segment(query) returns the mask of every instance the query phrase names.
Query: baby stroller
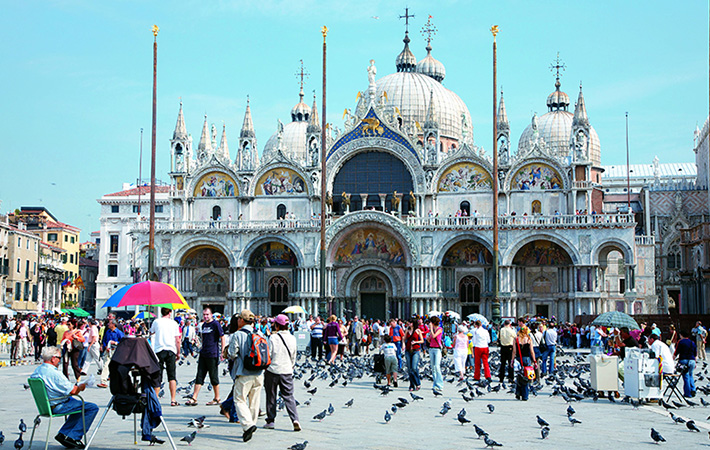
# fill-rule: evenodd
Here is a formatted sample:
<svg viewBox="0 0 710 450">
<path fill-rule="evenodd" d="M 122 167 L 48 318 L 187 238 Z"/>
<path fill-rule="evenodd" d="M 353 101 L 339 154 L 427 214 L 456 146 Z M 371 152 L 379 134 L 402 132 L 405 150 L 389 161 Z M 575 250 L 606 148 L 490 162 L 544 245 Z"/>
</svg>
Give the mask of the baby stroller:
<svg viewBox="0 0 710 450">
<path fill-rule="evenodd" d="M 162 376 L 158 360 L 146 338 L 126 338 L 119 343 L 109 364 L 110 386 L 112 397 L 86 447 L 89 448 L 98 430 L 102 424 L 109 410 L 113 408 L 115 412 L 124 418 L 132 414 L 134 418 L 134 444 L 137 444 L 137 414 L 142 413 L 143 436 L 152 435 L 152 431 L 158 424 L 162 423 L 173 449 L 177 449 L 162 417 L 162 410 L 154 389 L 161 384 Z"/>
</svg>

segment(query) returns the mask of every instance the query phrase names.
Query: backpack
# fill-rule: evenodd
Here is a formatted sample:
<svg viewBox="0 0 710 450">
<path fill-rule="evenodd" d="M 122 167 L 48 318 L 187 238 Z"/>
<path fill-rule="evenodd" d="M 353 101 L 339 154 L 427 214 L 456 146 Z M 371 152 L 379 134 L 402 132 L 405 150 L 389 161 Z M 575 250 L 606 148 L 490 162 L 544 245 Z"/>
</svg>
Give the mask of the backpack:
<svg viewBox="0 0 710 450">
<path fill-rule="evenodd" d="M 268 341 L 264 335 L 258 332 L 251 332 L 242 328 L 242 331 L 250 335 L 249 344 L 249 353 L 243 356 L 243 362 L 245 370 L 254 371 L 260 371 L 265 369 L 271 364 L 270 350 Z"/>
</svg>

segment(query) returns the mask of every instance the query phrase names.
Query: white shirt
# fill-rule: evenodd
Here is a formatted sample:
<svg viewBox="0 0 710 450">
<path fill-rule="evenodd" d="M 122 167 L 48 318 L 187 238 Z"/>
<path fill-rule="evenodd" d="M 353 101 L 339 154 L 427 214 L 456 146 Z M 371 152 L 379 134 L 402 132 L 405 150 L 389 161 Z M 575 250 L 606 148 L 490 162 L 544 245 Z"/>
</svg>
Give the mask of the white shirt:
<svg viewBox="0 0 710 450">
<path fill-rule="evenodd" d="M 652 345 L 651 344 L 651 349 L 657 357 L 660 357 L 662 366 L 662 373 L 667 374 L 673 374 L 675 371 L 675 364 L 672 353 L 667 345 L 659 339 L 656 339 Z"/>
<path fill-rule="evenodd" d="M 296 338 L 287 330 L 283 330 L 272 334 L 269 339 L 271 358 L 271 364 L 268 366 L 267 371 L 275 374 L 292 374 L 296 359 L 297 351 L 297 345 Z"/>
<path fill-rule="evenodd" d="M 152 344 L 154 352 L 157 353 L 163 350 L 170 350 L 177 355 L 178 351 L 175 338 L 181 336 L 178 324 L 172 319 L 168 317 L 161 317 L 153 322 L 150 332 L 154 335 L 152 339 Z"/>
<path fill-rule="evenodd" d="M 488 331 L 482 327 L 474 328 L 472 339 L 473 341 L 473 346 L 477 348 L 488 348 L 490 341 L 490 335 Z"/>
</svg>

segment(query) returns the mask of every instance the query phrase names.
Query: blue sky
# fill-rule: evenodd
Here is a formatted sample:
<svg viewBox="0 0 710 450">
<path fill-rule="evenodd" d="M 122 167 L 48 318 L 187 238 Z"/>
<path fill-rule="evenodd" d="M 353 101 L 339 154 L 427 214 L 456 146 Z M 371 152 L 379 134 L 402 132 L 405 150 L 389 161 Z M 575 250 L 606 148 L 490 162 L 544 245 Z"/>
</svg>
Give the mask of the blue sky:
<svg viewBox="0 0 710 450">
<path fill-rule="evenodd" d="M 100 227 L 98 198 L 137 178 L 140 128 L 144 128 L 144 174 L 148 174 L 151 118 L 152 23 L 159 24 L 157 178 L 168 179 L 169 142 L 182 96 L 187 126 L 197 145 L 205 112 L 211 124 L 226 124 L 230 148 L 234 149 L 249 94 L 260 151 L 276 128 L 277 118 L 285 122 L 298 98 L 297 72 L 301 58 L 311 75 L 305 87 L 309 104 L 315 88 L 320 97 L 322 25 L 328 25 L 328 120 L 342 127 L 342 109 L 356 106 L 355 94 L 367 86 L 366 65 L 375 58 L 379 78 L 395 71 L 394 60 L 402 47 L 404 6 L 416 15 L 410 24 L 411 48 L 419 60 L 425 56 L 425 43 L 420 31 L 430 13 L 439 32 L 432 43 L 434 56 L 446 65 L 444 85 L 461 96 L 472 114 L 475 144 L 491 150 L 491 25 L 499 24 L 499 83 L 504 90 L 514 143 L 534 113 L 545 113 L 545 99 L 555 86 L 549 67 L 558 50 L 566 66 L 561 87 L 575 100 L 582 81 L 590 119 L 601 139 L 603 164 L 625 163 L 624 112 L 629 111 L 631 162 L 648 163 L 657 154 L 662 162 L 694 161 L 692 131 L 706 119 L 708 110 L 708 2 L 696 0 L 677 2 L 647 1 L 434 1 L 225 1 L 100 1 L 88 0 L 28 1 L 0 0 L 0 30 L 0 116 L 0 200 L 3 213 L 25 205 L 44 205 L 63 221 L 82 228 L 83 240 Z"/>
</svg>

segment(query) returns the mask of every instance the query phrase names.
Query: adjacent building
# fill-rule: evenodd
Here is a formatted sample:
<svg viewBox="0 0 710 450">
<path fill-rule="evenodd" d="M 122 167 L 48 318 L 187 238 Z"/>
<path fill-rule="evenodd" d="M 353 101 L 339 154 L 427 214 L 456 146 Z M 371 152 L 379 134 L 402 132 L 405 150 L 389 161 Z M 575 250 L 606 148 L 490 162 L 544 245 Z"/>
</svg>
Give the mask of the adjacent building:
<svg viewBox="0 0 710 450">
<path fill-rule="evenodd" d="M 8 257 L 10 261 L 10 268 L 6 284 L 6 298 L 12 309 L 19 311 L 35 312 L 39 311 L 38 297 L 39 263 L 40 245 L 41 241 L 39 236 L 24 229 L 24 225 L 21 224 L 17 227 L 13 227 L 9 234 L 8 245 Z"/>
</svg>

